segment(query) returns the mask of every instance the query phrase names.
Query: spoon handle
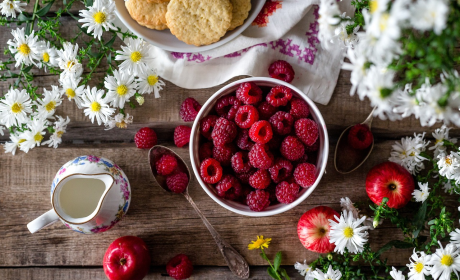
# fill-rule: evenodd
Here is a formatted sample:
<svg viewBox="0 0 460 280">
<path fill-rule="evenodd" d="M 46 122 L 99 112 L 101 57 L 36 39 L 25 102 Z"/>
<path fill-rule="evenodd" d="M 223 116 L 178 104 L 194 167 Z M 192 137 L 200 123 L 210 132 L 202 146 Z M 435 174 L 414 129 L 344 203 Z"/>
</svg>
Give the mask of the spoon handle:
<svg viewBox="0 0 460 280">
<path fill-rule="evenodd" d="M 371 128 L 372 123 L 373 119 L 373 116 L 374 118 L 373 114 L 376 109 L 376 108 L 375 106 L 369 115 L 364 122 L 361 123 L 364 124 L 368 126 L 369 128 L 370 130 Z"/>
<path fill-rule="evenodd" d="M 185 197 L 193 207 L 197 213 L 201 218 L 203 222 L 208 229 L 215 241 L 227 264 L 232 272 L 238 277 L 242 279 L 246 279 L 249 278 L 249 267 L 246 261 L 231 245 L 224 241 L 200 210 L 190 196 L 187 191 L 183 193 Z"/>
</svg>

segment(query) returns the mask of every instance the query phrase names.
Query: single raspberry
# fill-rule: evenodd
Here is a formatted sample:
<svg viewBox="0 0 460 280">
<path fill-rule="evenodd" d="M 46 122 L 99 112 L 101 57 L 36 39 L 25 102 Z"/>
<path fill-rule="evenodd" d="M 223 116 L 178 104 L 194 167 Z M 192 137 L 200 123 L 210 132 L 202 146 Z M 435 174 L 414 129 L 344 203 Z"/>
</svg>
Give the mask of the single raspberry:
<svg viewBox="0 0 460 280">
<path fill-rule="evenodd" d="M 226 174 L 228 175 L 223 176 L 223 177 L 220 182 L 216 185 L 217 194 L 221 197 L 231 200 L 235 200 L 239 198 L 242 194 L 242 187 L 240 183 L 237 178 L 232 175 Z"/>
<path fill-rule="evenodd" d="M 319 148 L 319 139 L 317 139 L 317 141 L 312 145 L 311 146 L 305 145 L 305 151 L 308 152 L 316 152 Z"/>
<path fill-rule="evenodd" d="M 287 159 L 291 161 L 295 161 L 301 158 L 304 154 L 304 146 L 303 144 L 297 137 L 293 136 L 287 136 L 282 142 L 280 150 L 282 155 Z"/>
<path fill-rule="evenodd" d="M 246 200 L 247 204 L 252 211 L 256 211 L 258 212 L 262 211 L 267 208 L 270 204 L 270 194 L 267 192 L 263 190 L 258 189 L 248 194 Z"/>
<path fill-rule="evenodd" d="M 212 132 L 216 124 L 216 122 L 219 117 L 214 115 L 208 115 L 200 120 L 200 133 L 206 138 L 210 140 L 212 140 Z"/>
<path fill-rule="evenodd" d="M 283 86 L 277 86 L 273 88 L 272 88 L 266 98 L 266 101 L 275 107 L 286 106 L 289 101 L 291 100 L 292 96 L 292 92 L 290 88 Z"/>
<path fill-rule="evenodd" d="M 273 165 L 274 161 L 274 157 L 272 153 L 268 150 L 268 146 L 267 146 L 263 144 L 257 144 L 256 143 L 248 154 L 250 163 L 254 168 L 263 169 L 267 169 L 271 167 Z"/>
<path fill-rule="evenodd" d="M 245 184 L 249 184 L 249 180 L 250 176 L 256 172 L 257 170 L 253 168 L 250 168 L 252 169 L 248 172 L 244 173 L 236 173 L 235 176 L 239 179 L 241 183 Z"/>
<path fill-rule="evenodd" d="M 289 113 L 293 116 L 295 120 L 302 118 L 306 118 L 310 115 L 310 110 L 308 104 L 303 100 L 299 98 L 293 97 L 291 100 Z"/>
<path fill-rule="evenodd" d="M 235 119 L 235 123 L 241 128 L 246 129 L 251 127 L 255 122 L 259 120 L 259 115 L 257 109 L 251 105 L 244 105 L 239 108 L 236 114 Z"/>
<path fill-rule="evenodd" d="M 158 174 L 164 176 L 171 174 L 177 167 L 177 160 L 175 156 L 171 154 L 165 154 L 155 163 L 156 169 Z"/>
<path fill-rule="evenodd" d="M 249 151 L 251 149 L 254 144 L 249 137 L 249 130 L 247 129 L 241 129 L 238 134 L 236 139 L 236 143 L 237 145 L 240 149 Z"/>
<path fill-rule="evenodd" d="M 221 146 L 227 143 L 231 143 L 235 138 L 237 135 L 237 127 L 235 123 L 226 119 L 222 117 L 220 117 L 216 122 L 216 124 L 212 132 L 212 136 L 213 142 L 215 146 Z"/>
<path fill-rule="evenodd" d="M 300 187 L 297 183 L 291 183 L 291 184 L 285 181 L 283 181 L 276 186 L 276 196 L 278 201 L 285 204 L 291 203 L 295 201 L 298 196 L 299 191 Z"/>
<path fill-rule="evenodd" d="M 290 161 L 283 158 L 278 158 L 273 166 L 268 169 L 270 173 L 271 179 L 276 183 L 283 181 L 289 177 L 292 176 L 293 171 L 293 167 Z"/>
<path fill-rule="evenodd" d="M 180 117 L 181 117 L 183 121 L 187 122 L 194 121 L 198 113 L 202 106 L 193 98 L 189 97 L 190 98 L 185 99 L 182 104 L 180 108 Z"/>
<path fill-rule="evenodd" d="M 264 120 L 268 120 L 271 116 L 277 112 L 277 109 L 269 103 L 266 101 L 262 101 L 257 108 L 259 113 L 259 119 Z"/>
<path fill-rule="evenodd" d="M 283 140 L 283 137 L 279 135 L 275 134 L 274 134 L 272 138 L 267 144 L 270 150 L 273 151 L 279 151 L 279 149 Z"/>
<path fill-rule="evenodd" d="M 222 146 L 214 146 L 213 151 L 213 158 L 220 162 L 222 166 L 229 166 L 231 163 L 231 159 L 233 155 L 236 151 L 236 148 L 233 143 L 229 143 Z"/>
<path fill-rule="evenodd" d="M 173 278 L 177 280 L 181 280 L 189 278 L 192 274 L 193 270 L 193 266 L 191 262 L 186 255 L 182 254 L 179 254 L 173 258 L 167 263 L 166 268 L 167 273 Z"/>
<path fill-rule="evenodd" d="M 200 161 L 202 161 L 208 158 L 212 158 L 213 146 L 212 142 L 207 142 L 203 144 L 202 144 L 199 149 L 199 157 Z"/>
<path fill-rule="evenodd" d="M 200 170 L 200 174 L 202 179 L 205 183 L 214 184 L 221 180 L 223 172 L 223 170 L 220 164 L 217 160 L 210 158 L 208 158 L 201 163 Z"/>
<path fill-rule="evenodd" d="M 174 136 L 174 142 L 177 147 L 182 147 L 189 143 L 190 139 L 191 132 L 191 128 L 187 126 L 182 125 L 175 127 Z"/>
<path fill-rule="evenodd" d="M 137 147 L 138 148 L 145 149 L 149 149 L 156 145 L 157 143 L 157 136 L 155 132 L 155 131 L 147 127 L 144 127 L 139 130 L 136 134 L 134 138 L 135 143 Z"/>
<path fill-rule="evenodd" d="M 248 152 L 246 151 L 239 151 L 233 155 L 231 159 L 231 163 L 233 170 L 237 173 L 245 173 L 250 171 L 252 167 L 251 166 L 249 162 Z"/>
<path fill-rule="evenodd" d="M 364 124 L 357 124 L 351 128 L 348 135 L 348 143 L 353 149 L 362 150 L 367 148 L 372 144 L 373 140 L 373 135 L 368 126 Z"/>
<path fill-rule="evenodd" d="M 313 185 L 316 179 L 316 169 L 315 165 L 308 163 L 304 163 L 297 165 L 297 166 L 294 171 L 294 176 L 295 180 L 301 187 L 306 188 L 307 188 Z"/>
<path fill-rule="evenodd" d="M 271 181 L 270 175 L 268 171 L 263 169 L 261 169 L 257 171 L 252 175 L 251 175 L 249 179 L 249 183 L 253 188 L 258 189 L 264 189 L 268 187 L 270 185 Z"/>
<path fill-rule="evenodd" d="M 317 140 L 319 135 L 318 128 L 318 126 L 316 122 L 310 119 L 302 118 L 304 119 L 300 119 L 295 122 L 295 131 L 296 135 L 304 144 L 308 146 L 312 146 Z"/>
<path fill-rule="evenodd" d="M 287 62 L 282 60 L 278 60 L 278 61 L 273 62 L 270 66 L 268 70 L 270 77 L 284 81 L 290 83 L 294 78 L 295 74 L 294 70 L 291 65 Z"/>
<path fill-rule="evenodd" d="M 227 118 L 229 120 L 234 120 L 236 114 L 238 109 L 241 105 L 241 101 L 239 100 L 234 96 L 227 95 L 220 98 L 216 101 L 215 109 L 217 113 L 219 116 Z"/>
<path fill-rule="evenodd" d="M 264 120 L 260 121 L 258 121 L 254 123 L 251 127 L 249 131 L 249 137 L 255 142 L 260 144 L 264 144 L 268 142 L 272 139 L 273 133 L 272 128 L 269 122 Z"/>
<path fill-rule="evenodd" d="M 177 193 L 183 193 L 187 187 L 189 180 L 187 174 L 183 172 L 177 172 L 176 174 L 170 175 L 166 177 L 166 184 L 169 190 L 170 189 L 172 192 Z"/>
<path fill-rule="evenodd" d="M 251 104 L 255 104 L 261 101 L 262 99 L 262 91 L 255 83 L 251 82 L 248 82 L 240 84 L 236 92 L 236 97 L 240 100 L 245 104 L 249 105 Z"/>
<path fill-rule="evenodd" d="M 269 121 L 271 125 L 274 132 L 280 135 L 285 135 L 290 133 L 292 129 L 294 122 L 294 118 L 288 113 L 281 111 L 279 111 L 270 117 Z"/>
</svg>

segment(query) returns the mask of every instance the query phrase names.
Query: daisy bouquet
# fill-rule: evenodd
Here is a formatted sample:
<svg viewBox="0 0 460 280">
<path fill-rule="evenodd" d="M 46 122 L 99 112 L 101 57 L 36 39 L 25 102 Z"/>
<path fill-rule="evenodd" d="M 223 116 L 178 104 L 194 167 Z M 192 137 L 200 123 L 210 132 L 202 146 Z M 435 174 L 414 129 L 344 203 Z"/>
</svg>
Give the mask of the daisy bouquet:
<svg viewBox="0 0 460 280">
<path fill-rule="evenodd" d="M 321 0 L 319 26 L 319 38 L 324 48 L 343 48 L 349 62 L 343 64 L 342 68 L 351 71 L 351 95 L 357 93 L 360 99 L 368 98 L 375 109 L 374 114 L 384 119 L 396 120 L 414 115 L 423 126 L 431 126 L 437 122 L 452 123 L 460 127 L 460 78 L 456 69 L 460 60 L 459 44 L 460 36 L 460 1 L 450 0 L 350 0 L 357 10 L 354 17 L 341 13 L 335 0 Z"/>
<path fill-rule="evenodd" d="M 12 81 L 7 92 L 0 93 L 0 135 L 7 129 L 10 134 L 10 141 L 4 144 L 5 152 L 15 153 L 18 148 L 26 153 L 35 146 L 46 145 L 56 148 L 62 141 L 62 136 L 66 131 L 70 119 L 55 114 L 62 102 L 73 102 L 91 121 L 110 129 L 115 127 L 124 128 L 132 121 L 132 116 L 125 112 L 126 107 L 133 108 L 144 103 L 144 94 L 154 93 L 156 98 L 160 97 L 159 92 L 164 84 L 150 65 L 153 59 L 150 45 L 128 32 L 123 32 L 113 24 L 115 17 L 115 3 L 111 0 L 84 0 L 85 8 L 74 15 L 71 9 L 76 0 L 64 0 L 61 5 L 53 0 L 42 3 L 38 0 L 34 2 L 13 0 L 4 0 L 0 5 L 0 24 L 10 27 L 12 38 L 8 40 L 4 53 L 10 59 L 0 62 L 0 79 L 4 81 Z M 40 89 L 33 84 L 38 71 L 45 71 L 56 76 L 56 84 Z M 61 34 L 60 21 L 64 16 L 73 18 L 78 24 L 74 34 Z M 102 65 L 105 69 L 103 79 L 93 78 Z M 114 44 L 119 36 L 124 42 L 120 49 L 115 49 Z M 25 12 L 30 3 L 30 8 L 33 12 Z M 49 140 L 44 140 L 48 132 Z"/>
</svg>

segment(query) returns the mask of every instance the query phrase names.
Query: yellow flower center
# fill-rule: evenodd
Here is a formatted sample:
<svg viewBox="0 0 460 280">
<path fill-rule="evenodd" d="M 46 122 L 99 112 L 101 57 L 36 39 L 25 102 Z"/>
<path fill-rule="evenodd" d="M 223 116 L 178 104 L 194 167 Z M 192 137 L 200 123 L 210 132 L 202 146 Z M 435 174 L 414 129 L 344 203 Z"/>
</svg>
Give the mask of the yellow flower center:
<svg viewBox="0 0 460 280">
<path fill-rule="evenodd" d="M 445 161 L 446 165 L 451 165 L 452 163 L 452 161 L 450 157 L 446 157 Z"/>
<path fill-rule="evenodd" d="M 437 144 L 444 141 L 442 140 L 444 139 L 437 139 L 435 142 L 435 144 Z"/>
<path fill-rule="evenodd" d="M 424 267 L 424 265 L 422 263 L 418 262 L 417 261 L 414 268 L 417 273 L 421 273 Z"/>
<path fill-rule="evenodd" d="M 26 139 L 20 139 L 18 142 L 18 146 L 20 146 L 20 144 L 26 141 Z"/>
<path fill-rule="evenodd" d="M 73 61 L 68 61 L 66 67 L 68 69 L 72 68 L 75 64 L 75 62 Z"/>
<path fill-rule="evenodd" d="M 447 266 L 451 266 L 454 262 L 453 258 L 449 255 L 444 255 L 441 260 L 441 264 Z"/>
<path fill-rule="evenodd" d="M 378 7 L 378 0 L 372 0 L 369 2 L 370 8 L 370 10 L 371 14 L 372 14 L 377 11 Z"/>
<path fill-rule="evenodd" d="M 106 20 L 106 14 L 100 11 L 95 14 L 94 15 L 93 17 L 96 23 L 101 24 L 105 22 Z"/>
<path fill-rule="evenodd" d="M 150 75 L 149 77 L 148 75 L 147 81 L 150 86 L 151 86 L 155 85 L 158 81 L 158 76 L 154 75 Z"/>
<path fill-rule="evenodd" d="M 16 114 L 16 113 L 20 113 L 23 109 L 23 105 L 17 102 L 15 102 L 11 107 L 11 111 Z"/>
<path fill-rule="evenodd" d="M 352 238 L 354 236 L 354 232 L 352 228 L 350 227 L 348 227 L 344 229 L 344 236 L 347 238 Z"/>
<path fill-rule="evenodd" d="M 127 124 L 123 121 L 119 122 L 117 122 L 116 125 L 116 127 L 124 129 L 127 128 Z"/>
<path fill-rule="evenodd" d="M 55 108 L 56 104 L 56 102 L 54 101 L 50 101 L 49 103 L 45 105 L 45 108 L 48 112 L 53 110 Z"/>
<path fill-rule="evenodd" d="M 384 13 L 381 18 L 380 23 L 380 29 L 381 31 L 385 31 L 387 29 L 388 23 L 389 15 L 388 13 Z"/>
<path fill-rule="evenodd" d="M 91 110 L 94 112 L 99 112 L 101 108 L 101 106 L 98 102 L 94 101 L 91 104 Z"/>
<path fill-rule="evenodd" d="M 137 62 L 141 60 L 142 56 L 142 54 L 138 51 L 131 53 L 131 56 L 130 57 L 133 62 Z"/>
<path fill-rule="evenodd" d="M 64 132 L 65 131 L 60 130 L 62 131 L 59 131 L 56 133 L 59 138 L 61 138 Z"/>
<path fill-rule="evenodd" d="M 43 61 L 47 63 L 48 61 L 49 63 L 49 58 L 50 58 L 49 54 L 46 52 L 44 52 L 43 55 Z"/>
<path fill-rule="evenodd" d="M 125 85 L 121 85 L 117 87 L 116 92 L 121 96 L 123 96 L 128 93 L 128 87 Z"/>
<path fill-rule="evenodd" d="M 13 7 L 15 6 L 11 3 L 9 3 L 10 10 L 11 9 L 15 8 Z"/>
<path fill-rule="evenodd" d="M 415 156 L 415 153 L 413 152 L 411 152 L 409 156 Z"/>
<path fill-rule="evenodd" d="M 34 141 L 36 142 L 40 142 L 42 141 L 44 137 L 42 136 L 40 132 L 38 132 L 34 137 Z"/>
<path fill-rule="evenodd" d="M 70 88 L 67 88 L 65 94 L 66 92 L 67 97 L 72 98 L 76 97 L 74 96 L 76 95 L 74 90 Z"/>
<path fill-rule="evenodd" d="M 21 44 L 18 49 L 19 52 L 24 55 L 29 55 L 29 54 L 31 51 L 30 47 L 26 44 Z"/>
</svg>

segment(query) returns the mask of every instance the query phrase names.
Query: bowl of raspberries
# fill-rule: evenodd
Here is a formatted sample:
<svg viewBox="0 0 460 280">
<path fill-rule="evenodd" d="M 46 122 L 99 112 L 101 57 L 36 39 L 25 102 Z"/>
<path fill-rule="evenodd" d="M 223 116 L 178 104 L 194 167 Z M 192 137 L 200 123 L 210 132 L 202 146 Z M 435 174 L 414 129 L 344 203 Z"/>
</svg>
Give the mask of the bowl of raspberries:
<svg viewBox="0 0 460 280">
<path fill-rule="evenodd" d="M 212 199 L 225 208 L 236 213 L 249 216 L 269 216 L 284 212 L 296 206 L 308 197 L 317 186 L 325 170 L 329 150 L 328 143 L 328 136 L 324 119 L 316 106 L 303 92 L 286 82 L 271 78 L 254 77 L 233 82 L 213 94 L 200 110 L 193 124 L 190 139 L 190 154 L 192 168 L 201 186 Z"/>
</svg>

